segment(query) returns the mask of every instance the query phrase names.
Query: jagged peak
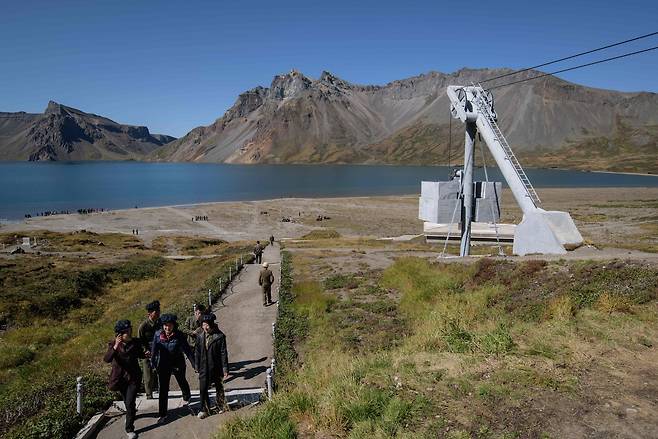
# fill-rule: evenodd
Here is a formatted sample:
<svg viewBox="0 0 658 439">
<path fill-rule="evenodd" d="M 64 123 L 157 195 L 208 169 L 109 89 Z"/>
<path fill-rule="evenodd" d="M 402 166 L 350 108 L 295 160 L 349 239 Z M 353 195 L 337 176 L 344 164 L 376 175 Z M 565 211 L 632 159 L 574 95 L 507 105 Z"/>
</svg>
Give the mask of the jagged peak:
<svg viewBox="0 0 658 439">
<path fill-rule="evenodd" d="M 296 69 L 292 69 L 289 73 L 281 75 L 276 75 L 273 79 L 269 91 L 270 97 L 276 99 L 283 99 L 296 96 L 311 86 L 312 82 L 311 80 Z"/>
<path fill-rule="evenodd" d="M 330 84 L 336 86 L 347 87 L 345 88 L 352 87 L 350 83 L 336 76 L 328 71 L 322 71 L 322 72 L 318 81 L 319 82 Z"/>
<path fill-rule="evenodd" d="M 66 107 L 52 100 L 50 100 L 44 113 L 47 115 L 52 114 L 59 114 L 63 113 Z"/>
</svg>

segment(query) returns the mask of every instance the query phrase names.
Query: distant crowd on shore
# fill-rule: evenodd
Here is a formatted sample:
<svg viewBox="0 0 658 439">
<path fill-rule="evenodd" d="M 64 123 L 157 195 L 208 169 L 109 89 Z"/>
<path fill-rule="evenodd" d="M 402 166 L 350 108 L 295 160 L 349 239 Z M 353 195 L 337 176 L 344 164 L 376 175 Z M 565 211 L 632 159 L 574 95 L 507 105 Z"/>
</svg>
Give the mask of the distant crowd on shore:
<svg viewBox="0 0 658 439">
<path fill-rule="evenodd" d="M 51 211 L 37 212 L 34 216 L 37 217 L 54 216 L 52 215 L 68 214 L 71 212 L 67 210 L 62 210 L 60 211 Z M 33 216 L 32 214 L 25 214 L 25 218 L 32 218 Z"/>
<path fill-rule="evenodd" d="M 24 218 L 29 219 L 29 218 L 50 216 L 59 215 L 69 214 L 72 212 L 68 210 L 57 210 L 53 211 L 49 211 L 39 212 L 33 215 L 28 213 L 24 215 Z M 77 209 L 77 213 L 81 215 L 95 213 L 103 212 L 106 210 L 103 208 L 87 208 L 83 209 Z"/>
<path fill-rule="evenodd" d="M 208 221 L 208 216 L 204 216 L 206 215 L 202 216 L 196 216 L 193 218 L 193 222 L 198 221 Z"/>
</svg>

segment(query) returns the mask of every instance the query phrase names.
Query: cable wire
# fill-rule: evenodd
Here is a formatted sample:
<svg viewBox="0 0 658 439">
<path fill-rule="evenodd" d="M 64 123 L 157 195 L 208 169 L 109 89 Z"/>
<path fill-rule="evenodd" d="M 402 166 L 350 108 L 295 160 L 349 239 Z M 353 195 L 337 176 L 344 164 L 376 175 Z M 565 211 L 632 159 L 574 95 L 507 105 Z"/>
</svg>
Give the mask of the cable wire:
<svg viewBox="0 0 658 439">
<path fill-rule="evenodd" d="M 551 61 L 547 62 L 520 70 L 501 75 L 480 81 L 480 84 L 502 78 L 517 74 L 542 67 L 578 57 L 588 54 L 625 44 L 635 41 L 653 36 L 658 34 L 658 32 L 654 32 L 647 34 L 623 41 L 611 44 L 605 46 L 590 50 L 582 52 L 576 54 Z"/>
<path fill-rule="evenodd" d="M 604 59 L 576 66 L 555 71 L 548 73 L 544 73 L 534 77 L 527 78 L 488 88 L 488 90 L 492 90 L 528 81 L 538 79 L 544 77 L 578 69 L 598 64 L 639 54 L 651 51 L 658 49 L 658 45 L 650 48 L 624 54 L 617 56 Z"/>
</svg>

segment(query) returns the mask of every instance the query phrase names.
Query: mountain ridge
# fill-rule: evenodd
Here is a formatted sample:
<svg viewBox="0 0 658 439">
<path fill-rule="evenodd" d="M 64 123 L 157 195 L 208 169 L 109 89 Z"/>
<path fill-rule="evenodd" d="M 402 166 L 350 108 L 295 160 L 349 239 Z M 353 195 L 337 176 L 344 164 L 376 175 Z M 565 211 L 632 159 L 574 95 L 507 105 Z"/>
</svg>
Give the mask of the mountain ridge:
<svg viewBox="0 0 658 439">
<path fill-rule="evenodd" d="M 474 69 L 464 68 L 449 74 L 433 71 L 382 85 L 354 85 L 324 70 L 317 79 L 312 79 L 295 70 L 274 77 L 269 87 L 258 86 L 240 94 L 233 105 L 212 124 L 195 128 L 179 139 L 157 150 L 152 156 L 155 160 L 242 163 L 355 163 L 378 164 L 441 164 L 447 162 L 450 139 L 449 101 L 444 91 L 448 85 L 477 83 L 486 78 L 512 72 L 508 69 Z M 578 144 L 585 148 L 593 139 L 604 138 L 627 142 L 623 145 L 624 154 L 618 157 L 610 155 L 599 163 L 601 169 L 624 169 L 625 160 L 637 150 L 641 157 L 634 157 L 633 163 L 650 171 L 658 170 L 656 139 L 652 126 L 658 125 L 658 94 L 647 92 L 619 92 L 581 86 L 550 76 L 495 91 L 496 107 L 502 128 L 515 151 L 526 158 L 526 164 L 540 163 L 551 166 L 552 161 L 565 162 L 554 155 L 556 151 L 566 151 Z M 458 151 L 463 142 L 459 125 L 454 121 L 451 153 Z M 627 126 L 640 129 L 644 134 L 629 138 L 617 135 Z M 515 75 L 515 79 L 530 78 L 542 72 L 528 71 Z"/>
<path fill-rule="evenodd" d="M 57 103 L 51 100 L 43 113 L 10 112 L 0 112 L 0 156 L 2 160 L 53 161 L 62 160 L 129 160 L 142 159 L 159 147 L 175 139 L 170 136 L 150 133 L 147 127 L 120 124 L 108 118 Z"/>
</svg>

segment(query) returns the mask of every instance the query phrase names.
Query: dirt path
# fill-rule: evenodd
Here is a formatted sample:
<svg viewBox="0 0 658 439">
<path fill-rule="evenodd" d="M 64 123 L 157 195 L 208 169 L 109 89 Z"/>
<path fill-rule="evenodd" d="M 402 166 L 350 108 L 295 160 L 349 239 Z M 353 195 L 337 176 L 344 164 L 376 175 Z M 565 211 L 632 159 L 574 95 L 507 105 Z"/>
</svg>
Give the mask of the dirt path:
<svg viewBox="0 0 658 439">
<path fill-rule="evenodd" d="M 226 334 L 229 354 L 230 371 L 231 375 L 225 384 L 229 401 L 238 398 L 235 394 L 244 393 L 247 389 L 251 393 L 263 391 L 265 386 L 266 370 L 270 365 L 273 354 L 272 335 L 272 323 L 276 321 L 277 306 L 263 307 L 261 291 L 257 281 L 261 266 L 248 263 L 240 274 L 229 287 L 229 291 L 223 301 L 215 305 L 213 309 L 217 316 L 220 329 Z M 147 400 L 142 397 L 138 398 L 138 408 L 135 426 L 140 438 L 211 438 L 225 420 L 250 409 L 245 408 L 224 414 L 211 416 L 201 421 L 191 414 L 199 411 L 198 379 L 188 363 L 187 375 L 192 391 L 192 400 L 189 408 L 183 406 L 180 392 L 174 391 L 170 392 L 168 422 L 163 425 L 157 425 L 157 400 Z M 125 437 L 124 428 L 124 416 L 116 415 L 108 422 L 96 437 L 103 439 L 113 439 Z M 280 278 L 280 251 L 279 244 L 265 248 L 263 260 L 270 263 L 275 276 L 275 286 L 277 286 Z M 278 300 L 278 286 L 272 292 L 273 300 Z M 175 381 L 172 377 L 172 388 L 176 390 Z"/>
</svg>

